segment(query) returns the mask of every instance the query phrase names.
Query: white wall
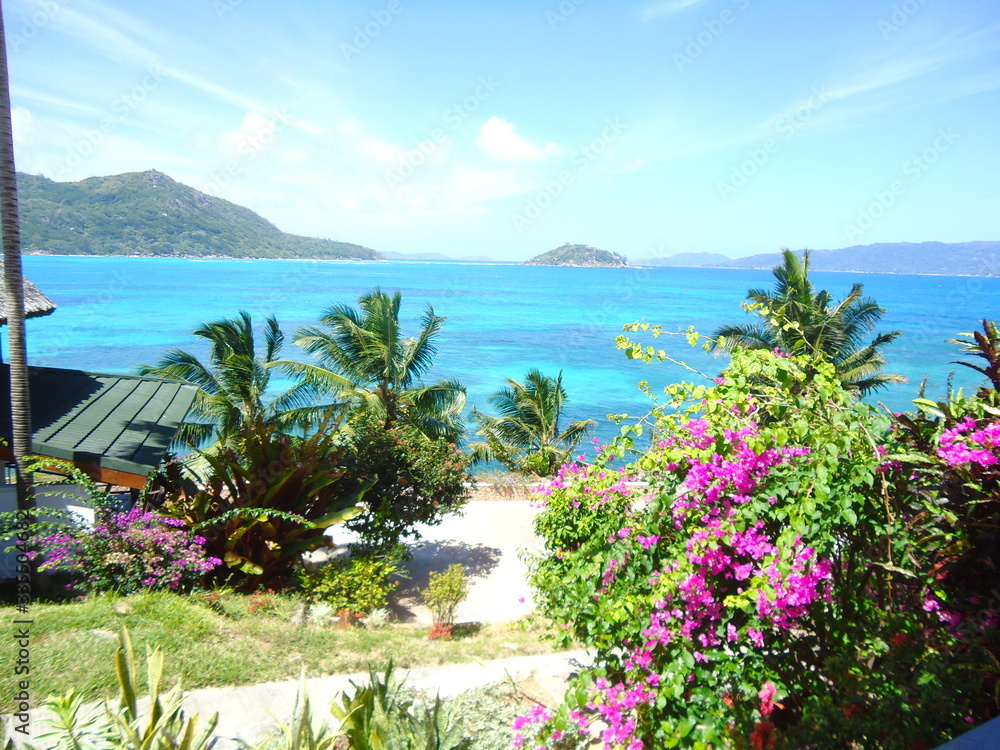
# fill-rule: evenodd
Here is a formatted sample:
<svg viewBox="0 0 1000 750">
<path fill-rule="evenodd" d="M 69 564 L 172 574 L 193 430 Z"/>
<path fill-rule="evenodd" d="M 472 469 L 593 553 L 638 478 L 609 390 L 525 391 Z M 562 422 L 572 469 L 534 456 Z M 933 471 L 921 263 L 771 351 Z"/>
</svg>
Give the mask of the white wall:
<svg viewBox="0 0 1000 750">
<path fill-rule="evenodd" d="M 84 488 L 69 484 L 53 484 L 36 487 L 36 505 L 39 510 L 38 517 L 43 520 L 45 516 L 41 509 L 46 508 L 63 509 L 80 515 L 88 525 L 94 522 L 94 512 L 87 506 L 88 493 Z M 0 542 L 0 579 L 16 577 L 16 551 L 6 552 L 6 547 L 14 543 L 14 540 L 7 542 Z M 15 511 L 17 507 L 16 498 L 16 489 L 14 485 L 0 485 L 0 512 Z"/>
</svg>

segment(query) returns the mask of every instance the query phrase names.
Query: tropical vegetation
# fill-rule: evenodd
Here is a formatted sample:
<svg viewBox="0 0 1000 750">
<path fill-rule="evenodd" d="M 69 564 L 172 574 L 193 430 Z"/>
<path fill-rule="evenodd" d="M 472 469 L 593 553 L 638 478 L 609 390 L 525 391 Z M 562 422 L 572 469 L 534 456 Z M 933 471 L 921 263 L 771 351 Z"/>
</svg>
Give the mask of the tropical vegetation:
<svg viewBox="0 0 1000 750">
<path fill-rule="evenodd" d="M 5 301 L 9 348 L 9 362 L 11 434 L 11 450 L 14 459 L 17 509 L 22 522 L 30 522 L 33 518 L 35 504 L 31 486 L 31 478 L 26 462 L 31 450 L 32 433 L 26 339 L 24 285 L 21 256 L 22 250 L 17 182 L 16 178 L 10 96 L 10 84 L 2 9 L 0 6 L 0 118 L 0 233 L 2 237 L 3 265 L 3 288 Z M 35 577 L 31 563 L 18 569 L 19 595 L 25 602 Z"/>
<path fill-rule="evenodd" d="M 304 685 L 305 669 L 300 674 L 299 686 L 290 717 L 277 717 L 277 730 L 239 745 L 253 750 L 487 750 L 509 748 L 517 706 L 532 700 L 512 685 L 496 685 L 466 691 L 453 699 L 432 698 L 410 688 L 394 673 L 395 662 L 391 657 L 383 671 L 368 667 L 368 680 L 337 696 L 328 708 L 333 723 L 318 720 Z M 114 703 L 109 696 L 98 706 L 87 706 L 81 694 L 72 689 L 49 698 L 45 705 L 51 716 L 38 721 L 44 731 L 32 734 L 48 748 L 59 750 L 141 750 L 149 748 L 184 750 L 210 750 L 221 738 L 214 734 L 220 716 L 189 716 L 183 707 L 184 697 L 179 684 L 164 692 L 162 686 L 171 662 L 159 647 L 148 651 L 143 670 L 137 661 L 131 632 L 126 628 L 119 631 L 117 648 L 108 660 L 114 663 L 118 698 Z M 138 699 L 143 686 L 140 680 L 144 671 L 150 711 L 142 711 Z M 12 698 L 23 701 L 26 691 Z M 36 746 L 30 742 L 22 745 L 30 750 Z"/>
<path fill-rule="evenodd" d="M 535 709 L 520 719 L 521 741 L 531 747 L 553 747 L 571 737 L 600 734 L 605 747 L 864 748 L 930 748 L 997 714 L 1000 636 L 994 569 L 1000 560 L 993 540 L 1000 517 L 1000 429 L 993 392 L 970 397 L 955 392 L 942 404 L 918 399 L 916 413 L 892 416 L 854 399 L 834 365 L 809 356 L 735 349 L 730 366 L 711 385 L 671 384 L 646 418 L 623 423 L 622 434 L 590 466 L 566 465 L 546 490 L 536 528 L 547 546 L 530 564 L 541 610 L 598 654 L 595 665 L 572 684 L 561 707 Z M 653 444 L 640 449 L 638 437 L 652 433 Z M 626 328 L 634 334 L 649 328 L 637 323 Z M 990 367 L 998 360 L 984 349 Z"/>
<path fill-rule="evenodd" d="M 203 538 L 207 553 L 225 563 L 226 574 L 217 573 L 216 578 L 228 580 L 245 590 L 289 584 L 303 554 L 328 545 L 327 530 L 362 513 L 359 504 L 368 486 L 346 486 L 342 447 L 337 445 L 337 432 L 330 423 L 320 423 L 310 435 L 299 437 L 282 433 L 275 424 L 263 423 L 241 434 L 241 450 L 224 445 L 213 451 L 200 453 L 207 464 L 207 481 L 192 485 L 179 471 L 168 477 L 172 492 L 161 513 L 180 520 Z"/>
<path fill-rule="evenodd" d="M 264 350 L 258 353 L 252 318 L 243 310 L 235 318 L 205 323 L 192 333 L 210 347 L 208 364 L 183 349 L 168 350 L 156 365 L 140 365 L 136 369 L 137 374 L 183 381 L 199 388 L 188 419 L 182 426 L 175 441 L 191 449 L 205 448 L 213 443 L 241 454 L 248 449 L 248 438 L 273 425 L 281 430 L 291 431 L 327 417 L 330 406 L 317 406 L 315 389 L 307 382 L 296 383 L 278 397 L 268 398 L 272 369 L 282 349 L 284 336 L 275 317 L 266 317 L 263 330 Z"/>
<path fill-rule="evenodd" d="M 296 332 L 295 343 L 316 358 L 317 365 L 285 361 L 282 365 L 288 373 L 304 378 L 302 382 L 323 388 L 348 400 L 354 407 L 378 415 L 386 428 L 399 424 L 409 424 L 431 438 L 443 438 L 454 441 L 464 434 L 462 412 L 465 406 L 465 388 L 455 378 L 424 385 L 420 379 L 430 371 L 437 349 L 436 341 L 445 318 L 436 315 L 431 304 L 426 307 L 415 336 L 404 338 L 400 320 L 401 292 L 390 294 L 377 288 L 359 298 L 357 309 L 350 305 L 341 304 L 330 307 L 320 319 L 320 327 L 308 326 Z"/>
<path fill-rule="evenodd" d="M 554 378 L 544 375 L 538 369 L 531 369 L 522 382 L 507 377 L 506 385 L 489 398 L 489 403 L 499 412 L 498 416 L 485 415 L 473 406 L 473 416 L 479 426 L 478 434 L 484 441 L 471 443 L 468 447 L 475 463 L 497 461 L 509 470 L 530 476 L 547 477 L 555 473 L 558 467 L 569 461 L 581 440 L 591 432 L 597 423 L 593 419 L 571 421 L 563 430 L 561 422 L 568 398 L 562 382 L 562 371 Z"/>
<path fill-rule="evenodd" d="M 899 336 L 899 332 L 879 333 L 869 343 L 864 342 L 887 312 L 872 299 L 863 295 L 863 284 L 855 283 L 845 298 L 835 303 L 829 292 L 815 289 L 808 275 L 810 263 L 810 251 L 803 251 L 800 256 L 787 249 L 782 253 L 783 263 L 771 269 L 776 281 L 772 290 L 756 288 L 749 290 L 743 308 L 759 317 L 759 323 L 723 325 L 714 332 L 713 348 L 732 352 L 734 348 L 776 350 L 795 356 L 804 355 L 835 365 L 838 378 L 845 389 L 862 396 L 893 383 L 905 381 L 902 376 L 882 372 L 886 362 L 881 349 Z"/>
<path fill-rule="evenodd" d="M 417 428 L 405 423 L 387 427 L 375 413 L 363 411 L 352 419 L 343 436 L 346 472 L 344 489 L 363 493 L 361 499 L 365 512 L 348 522 L 347 526 L 361 537 L 355 548 L 370 554 L 382 554 L 393 551 L 403 540 L 420 537 L 417 524 L 436 526 L 449 514 L 460 510 L 469 498 L 469 457 L 445 438 L 429 438 Z"/>
<path fill-rule="evenodd" d="M 169 497 L 124 513 L 105 495 L 94 493 L 94 529 L 48 522 L 34 526 L 46 567 L 67 569 L 71 593 L 101 594 L 125 616 L 157 596 L 163 608 L 176 603 L 174 591 L 189 591 L 184 604 L 202 608 L 184 623 L 185 632 L 209 636 L 213 617 L 239 617 L 295 619 L 319 635 L 338 614 L 346 626 L 366 616 L 376 639 L 402 558 L 400 543 L 466 502 L 469 461 L 496 461 L 522 474 L 546 478 L 534 527 L 546 546 L 527 560 L 540 614 L 556 623 L 556 644 L 583 643 L 595 656 L 595 665 L 579 672 L 560 706 L 535 705 L 514 721 L 515 744 L 554 749 L 585 744 L 597 735 L 606 748 L 914 748 L 934 746 L 1000 713 L 1000 597 L 994 575 L 1000 560 L 1000 330 L 991 320 L 953 340 L 987 382 L 976 393 L 950 392 L 940 403 L 918 397 L 912 413 L 892 414 L 858 399 L 897 377 L 885 373 L 882 351 L 898 334 L 871 334 L 885 312 L 856 285 L 840 303 L 808 281 L 809 257 L 786 253 L 773 290 L 750 290 L 746 307 L 761 318 L 757 325 L 725 327 L 708 340 L 689 329 L 688 343 L 732 352 L 725 371 L 702 382 L 669 384 L 659 396 L 645 380 L 639 387 L 654 400 L 644 417 L 617 416 L 620 437 L 597 449 L 590 464 L 574 454 L 594 420 L 564 422 L 567 397 L 562 380 L 531 369 L 522 381 L 511 379 L 489 399 L 497 417 L 472 409 L 481 441 L 459 450 L 464 389 L 455 380 L 426 384 L 443 320 L 428 305 L 415 337 L 403 338 L 399 295 L 375 289 L 353 306 L 337 305 L 295 337 L 314 362 L 279 359 L 283 338 L 274 318 L 266 320 L 263 353 L 257 352 L 250 315 L 203 325 L 195 334 L 211 345 L 207 363 L 176 349 L 142 372 L 184 379 L 200 387 L 196 422 L 186 433 L 203 471 L 184 474 L 178 461 L 163 468 Z M 350 746 L 467 747 L 467 739 L 441 703 L 416 704 L 373 671 L 371 684 L 334 708 Z M 444 634 L 466 589 L 463 570 L 432 577 L 425 595 Z M 310 570 L 302 556 L 327 545 L 327 528 L 343 522 L 360 532 L 352 559 Z M 645 322 L 627 325 L 617 344 L 632 359 L 673 359 L 637 338 L 663 329 Z M 336 736 L 311 733 L 308 706 L 302 704 L 284 739 L 332 749 Z M 127 704 L 101 730 L 112 746 L 127 746 L 135 737 Z M 269 373 L 279 368 L 298 382 L 275 399 L 268 398 Z M 69 726 L 79 707 L 71 694 L 54 706 Z M 131 674 L 129 646 L 122 640 L 119 675 Z M 189 728 L 178 714 L 161 731 Z"/>
</svg>

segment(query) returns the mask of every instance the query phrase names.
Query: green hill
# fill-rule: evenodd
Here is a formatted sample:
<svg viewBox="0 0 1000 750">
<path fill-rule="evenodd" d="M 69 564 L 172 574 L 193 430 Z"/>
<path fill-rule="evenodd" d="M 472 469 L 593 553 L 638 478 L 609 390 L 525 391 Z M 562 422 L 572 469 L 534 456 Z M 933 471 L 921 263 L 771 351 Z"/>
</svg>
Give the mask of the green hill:
<svg viewBox="0 0 1000 750">
<path fill-rule="evenodd" d="M 628 267 L 628 260 L 623 255 L 579 244 L 565 244 L 557 248 L 537 256 L 525 262 L 526 265 L 576 266 L 581 267 Z"/>
<path fill-rule="evenodd" d="M 251 210 L 193 189 L 156 170 L 103 177 L 94 177 L 73 183 L 59 183 L 41 176 L 18 173 L 18 184 L 22 248 L 25 253 L 66 255 L 267 258 L 380 259 L 376 251 L 359 245 L 287 234 Z"/>
</svg>

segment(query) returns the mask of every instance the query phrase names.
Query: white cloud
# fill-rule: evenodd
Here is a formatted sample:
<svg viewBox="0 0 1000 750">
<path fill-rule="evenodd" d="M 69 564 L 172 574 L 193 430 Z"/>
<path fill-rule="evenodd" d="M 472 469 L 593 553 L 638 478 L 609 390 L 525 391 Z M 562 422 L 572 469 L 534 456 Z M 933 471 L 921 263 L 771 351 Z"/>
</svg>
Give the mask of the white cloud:
<svg viewBox="0 0 1000 750">
<path fill-rule="evenodd" d="M 499 117 L 492 116 L 481 127 L 479 136 L 475 142 L 478 147 L 488 154 L 503 159 L 513 161 L 538 161 L 561 154 L 563 150 L 558 144 L 551 142 L 540 148 L 528 140 L 518 135 L 513 124 Z"/>
<path fill-rule="evenodd" d="M 27 108 L 20 106 L 14 106 L 11 111 L 11 121 L 15 143 L 21 144 L 31 141 L 35 130 L 35 123 L 33 114 Z"/>
</svg>

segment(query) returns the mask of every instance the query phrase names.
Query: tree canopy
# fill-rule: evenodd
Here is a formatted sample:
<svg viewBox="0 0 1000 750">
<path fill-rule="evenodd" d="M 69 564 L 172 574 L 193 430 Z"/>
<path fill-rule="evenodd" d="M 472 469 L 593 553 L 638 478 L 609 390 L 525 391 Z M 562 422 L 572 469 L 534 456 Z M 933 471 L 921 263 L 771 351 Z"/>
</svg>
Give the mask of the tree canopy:
<svg viewBox="0 0 1000 750">
<path fill-rule="evenodd" d="M 730 351 L 735 348 L 776 350 L 792 355 L 807 355 L 834 365 L 843 386 L 858 396 L 863 396 L 888 384 L 906 381 L 902 376 L 882 372 L 886 362 L 880 349 L 901 335 L 898 331 L 879 333 L 865 343 L 887 312 L 870 297 L 863 296 L 863 284 L 855 283 L 846 297 L 837 303 L 826 290 L 816 290 L 808 276 L 810 260 L 809 251 L 803 251 L 801 257 L 785 248 L 782 263 L 772 269 L 776 282 L 771 290 L 757 288 L 749 289 L 744 309 L 757 315 L 759 322 L 737 325 L 723 325 L 715 331 L 715 349 Z"/>
<path fill-rule="evenodd" d="M 554 378 L 544 375 L 536 368 L 527 372 L 523 383 L 511 378 L 505 379 L 507 384 L 489 398 L 489 403 L 499 412 L 499 416 L 490 416 L 473 408 L 474 417 L 480 426 L 477 434 L 485 438 L 484 442 L 473 443 L 468 446 L 476 462 L 497 461 L 510 470 L 544 477 L 554 474 L 561 464 L 571 460 L 571 454 L 579 443 L 598 423 L 594 420 L 580 420 L 571 422 L 564 430 L 560 425 L 567 397 L 562 381 L 562 371 Z"/>
<path fill-rule="evenodd" d="M 435 341 L 446 318 L 435 315 L 432 305 L 427 305 L 415 336 L 404 338 L 400 322 L 401 293 L 397 291 L 391 295 L 376 288 L 359 298 L 357 307 L 344 304 L 332 305 L 320 319 L 320 326 L 305 326 L 295 333 L 295 343 L 316 358 L 317 364 L 283 361 L 280 366 L 287 372 L 303 378 L 303 382 L 337 395 L 360 409 L 377 414 L 386 427 L 399 423 L 411 424 L 428 437 L 456 440 L 465 433 L 461 415 L 465 405 L 465 389 L 457 379 L 440 380 L 426 385 L 421 379 L 431 370 L 437 350 Z"/>
</svg>

